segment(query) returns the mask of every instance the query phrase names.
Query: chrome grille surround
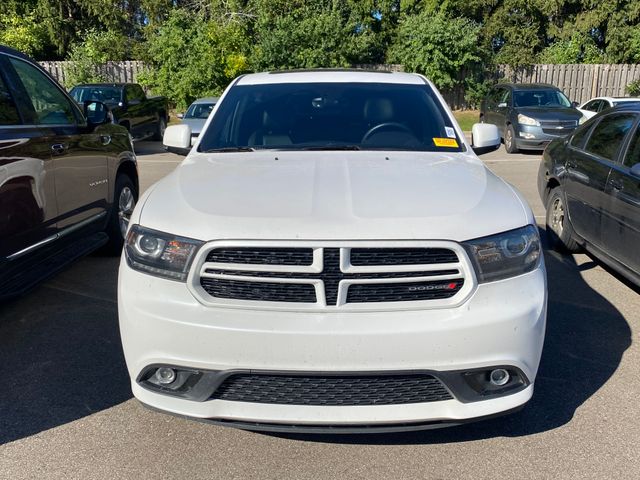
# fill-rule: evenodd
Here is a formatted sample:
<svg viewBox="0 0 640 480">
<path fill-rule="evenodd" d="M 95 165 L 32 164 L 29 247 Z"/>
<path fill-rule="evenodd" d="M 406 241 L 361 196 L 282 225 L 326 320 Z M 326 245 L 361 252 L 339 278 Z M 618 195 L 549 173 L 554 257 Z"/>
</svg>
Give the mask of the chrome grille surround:
<svg viewBox="0 0 640 480">
<path fill-rule="evenodd" d="M 188 287 L 199 302 L 207 306 L 264 310 L 325 311 L 364 311 L 413 310 L 454 307 L 464 302 L 476 290 L 477 282 L 469 258 L 461 245 L 452 241 L 295 241 L 223 240 L 209 242 L 200 249 L 195 258 L 187 282 Z M 234 280 L 239 282 L 301 284 L 312 285 L 315 290 L 316 302 L 289 302 L 250 300 L 214 297 L 203 288 L 202 279 Z M 366 284 L 386 284 L 448 281 L 462 281 L 463 285 L 449 298 L 384 302 L 386 301 L 347 303 L 349 285 Z M 250 248 L 258 249 L 271 248 L 312 248 L 313 260 L 311 265 L 288 265 L 206 262 L 212 250 L 226 248 Z M 354 266 L 350 263 L 350 249 L 421 249 L 448 249 L 455 253 L 458 261 L 447 263 Z M 324 283 L 320 277 L 324 268 L 324 249 L 334 249 L 339 251 L 339 270 L 345 277 L 338 280 L 337 298 L 327 300 Z"/>
</svg>

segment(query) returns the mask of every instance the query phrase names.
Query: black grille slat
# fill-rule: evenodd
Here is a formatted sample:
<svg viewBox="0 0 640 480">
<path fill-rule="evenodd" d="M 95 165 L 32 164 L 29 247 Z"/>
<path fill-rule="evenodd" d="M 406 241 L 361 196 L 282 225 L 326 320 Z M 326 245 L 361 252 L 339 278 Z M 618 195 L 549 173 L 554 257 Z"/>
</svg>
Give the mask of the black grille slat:
<svg viewBox="0 0 640 480">
<path fill-rule="evenodd" d="M 234 374 L 227 378 L 210 398 L 231 401 L 274 404 L 327 406 L 382 405 L 421 403 L 448 400 L 454 398 L 439 380 L 431 375 L 425 374 L 391 375 L 370 375 L 356 376 L 338 375 L 312 376 L 253 374 Z"/>
<path fill-rule="evenodd" d="M 351 264 L 355 266 L 405 265 L 433 264 L 448 263 L 458 263 L 458 258 L 455 252 L 449 249 L 443 248 L 356 248 L 351 250 Z"/>
<path fill-rule="evenodd" d="M 461 278 L 456 280 L 433 282 L 418 282 L 398 283 L 376 284 L 355 284 L 349 286 L 347 296 L 347 303 L 397 302 L 402 301 L 412 301 L 444 299 L 453 297 L 462 287 L 464 282 Z"/>
<path fill-rule="evenodd" d="M 313 264 L 313 250 L 310 248 L 297 248 L 236 247 L 232 248 L 218 248 L 211 251 L 207 256 L 206 262 L 225 263 L 268 265 L 307 266 Z"/>
<path fill-rule="evenodd" d="M 258 301 L 284 302 L 305 303 L 316 303 L 315 287 L 310 284 L 279 283 L 271 282 L 260 282 L 240 281 L 227 279 L 211 278 L 201 278 L 201 284 L 205 291 L 211 295 L 218 298 L 236 299 Z"/>
</svg>

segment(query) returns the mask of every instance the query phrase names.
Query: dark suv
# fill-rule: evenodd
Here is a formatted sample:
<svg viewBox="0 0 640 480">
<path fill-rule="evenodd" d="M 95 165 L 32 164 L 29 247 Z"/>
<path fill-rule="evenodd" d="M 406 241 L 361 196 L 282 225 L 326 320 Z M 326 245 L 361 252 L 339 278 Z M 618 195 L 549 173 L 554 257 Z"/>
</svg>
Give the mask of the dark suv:
<svg viewBox="0 0 640 480">
<path fill-rule="evenodd" d="M 116 254 L 122 247 L 124 234 L 138 194 L 138 179 L 136 159 L 128 132 L 122 127 L 110 123 L 107 106 L 99 101 L 84 102 L 81 109 L 47 73 L 29 58 L 11 48 L 0 47 L 0 299 L 20 293 L 73 260 L 101 247 Z"/>
<path fill-rule="evenodd" d="M 497 125 L 500 129 L 507 153 L 515 153 L 519 150 L 543 150 L 550 141 L 571 133 L 583 120 L 583 116 L 559 89 L 551 85 L 545 84 L 516 84 L 506 83 L 494 86 L 481 104 L 480 121 Z"/>
</svg>

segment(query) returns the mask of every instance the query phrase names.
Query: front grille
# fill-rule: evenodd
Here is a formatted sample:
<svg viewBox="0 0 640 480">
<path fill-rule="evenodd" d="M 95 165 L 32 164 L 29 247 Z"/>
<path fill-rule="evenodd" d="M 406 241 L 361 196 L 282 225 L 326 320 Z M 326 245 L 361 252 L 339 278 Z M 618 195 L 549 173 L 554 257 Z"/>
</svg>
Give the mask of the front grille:
<svg viewBox="0 0 640 480">
<path fill-rule="evenodd" d="M 398 265 L 412 265 L 427 264 L 454 263 L 458 261 L 456 253 L 449 249 L 440 248 L 358 248 L 351 250 L 351 264 L 355 266 Z"/>
<path fill-rule="evenodd" d="M 261 265 L 311 265 L 313 261 L 313 250 L 310 248 L 267 248 L 241 247 L 239 248 L 218 248 L 211 251 L 208 255 L 206 261 L 217 263 L 252 264 Z"/>
<path fill-rule="evenodd" d="M 247 374 L 235 374 L 227 378 L 210 398 L 230 401 L 272 404 L 321 406 L 343 406 L 388 405 L 431 402 L 449 400 L 453 398 L 449 392 L 439 380 L 431 375 L 425 374 L 391 375 L 326 375 L 322 376 Z"/>
<path fill-rule="evenodd" d="M 232 299 L 236 299 L 256 301 L 279 302 L 310 303 L 315 303 L 316 299 L 315 288 L 310 284 L 288 283 L 254 282 L 215 278 L 201 278 L 201 285 L 206 292 L 214 297 Z"/>
<path fill-rule="evenodd" d="M 373 303 L 445 300 L 458 294 L 465 285 L 465 265 L 460 259 L 459 250 L 441 247 L 403 247 L 389 248 L 369 247 L 365 248 L 327 247 L 321 245 L 313 248 L 283 247 L 231 247 L 215 248 L 206 253 L 206 261 L 200 268 L 200 286 L 210 297 L 228 300 L 304 303 L 319 306 L 334 306 Z"/>
<path fill-rule="evenodd" d="M 547 134 L 556 135 L 565 135 L 571 132 L 578 126 L 578 122 L 575 120 L 564 120 L 562 121 L 542 121 L 540 122 L 543 132 Z"/>
<path fill-rule="evenodd" d="M 424 300 L 445 299 L 454 296 L 460 289 L 463 285 L 463 280 L 455 280 L 457 281 L 435 282 L 389 283 L 387 284 L 358 284 L 349 286 L 347 298 L 347 303 L 391 302 Z"/>
</svg>

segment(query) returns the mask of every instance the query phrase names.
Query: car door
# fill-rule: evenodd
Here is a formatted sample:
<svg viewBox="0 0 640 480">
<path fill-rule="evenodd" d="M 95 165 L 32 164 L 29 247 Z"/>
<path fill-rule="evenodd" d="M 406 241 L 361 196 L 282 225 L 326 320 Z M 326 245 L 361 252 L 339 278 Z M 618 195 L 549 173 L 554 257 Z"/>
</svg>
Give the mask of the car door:
<svg viewBox="0 0 640 480">
<path fill-rule="evenodd" d="M 564 188 L 569 216 L 571 224 L 578 235 L 594 245 L 602 247 L 603 243 L 602 232 L 602 211 L 607 201 L 605 190 L 610 171 L 615 162 L 619 149 L 635 119 L 635 115 L 630 113 L 619 113 L 604 116 L 592 129 L 583 148 L 577 148 L 570 143 L 568 157 L 565 167 Z"/>
<path fill-rule="evenodd" d="M 134 84 L 127 84 L 124 89 L 124 95 L 127 113 L 130 123 L 130 129 L 131 133 L 134 138 L 142 138 L 148 135 L 149 125 L 150 119 L 147 111 L 148 107 L 144 101 L 144 94 L 139 86 Z"/>
<path fill-rule="evenodd" d="M 21 113 L 21 99 L 12 88 L 11 78 L 6 75 L 8 68 L 8 58 L 4 55 L 0 55 L 0 243 L 0 263 L 18 258 L 36 248 L 55 239 L 57 208 L 55 197 L 54 170 L 49 151 L 49 142 L 43 138 L 40 129 Z"/>
<path fill-rule="evenodd" d="M 603 211 L 603 238 L 607 253 L 636 273 L 640 273 L 640 176 L 631 172 L 632 167 L 640 163 L 640 130 L 636 123 L 636 128 L 620 161 L 614 165 L 609 176 L 606 188 L 608 203 Z"/>
<path fill-rule="evenodd" d="M 508 88 L 502 88 L 500 94 L 498 98 L 498 102 L 496 106 L 495 115 L 495 124 L 497 125 L 502 137 L 504 138 L 507 122 L 508 118 L 509 120 L 512 99 L 511 90 Z"/>
<path fill-rule="evenodd" d="M 43 137 L 48 144 L 48 157 L 53 164 L 57 211 L 57 227 L 59 231 L 64 231 L 72 227 L 78 227 L 93 220 L 103 219 L 107 212 L 108 179 L 107 158 L 102 145 L 109 140 L 98 134 L 88 130 L 86 121 L 76 105 L 43 71 L 25 60 L 17 58 L 9 58 L 15 80 L 22 92 L 33 120 L 40 130 Z"/>
</svg>

